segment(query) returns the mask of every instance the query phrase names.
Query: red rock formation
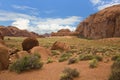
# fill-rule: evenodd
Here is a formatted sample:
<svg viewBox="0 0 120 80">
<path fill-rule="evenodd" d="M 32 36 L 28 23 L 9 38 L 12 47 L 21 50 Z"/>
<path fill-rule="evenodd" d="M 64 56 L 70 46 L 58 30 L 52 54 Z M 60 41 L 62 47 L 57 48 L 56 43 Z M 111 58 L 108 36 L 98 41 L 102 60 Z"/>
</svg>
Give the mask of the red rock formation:
<svg viewBox="0 0 120 80">
<path fill-rule="evenodd" d="M 120 37 L 120 5 L 114 5 L 116 6 L 109 7 L 102 10 L 92 15 L 91 15 L 78 25 L 77 30 L 76 28 L 76 32 L 80 33 L 79 34 L 79 36 L 89 38 L 96 39 L 105 38 L 116 37 Z"/>
<path fill-rule="evenodd" d="M 1 26 L 0 25 L 0 30 L 4 36 L 8 36 L 21 37 L 41 37 L 41 36 L 34 32 L 30 32 L 26 30 L 21 30 L 13 26 L 7 26 L 9 27 Z"/>
<path fill-rule="evenodd" d="M 57 33 L 53 32 L 51 34 L 51 36 L 75 36 L 76 34 L 76 32 L 72 32 L 68 29 L 62 29 L 56 32 Z"/>
</svg>

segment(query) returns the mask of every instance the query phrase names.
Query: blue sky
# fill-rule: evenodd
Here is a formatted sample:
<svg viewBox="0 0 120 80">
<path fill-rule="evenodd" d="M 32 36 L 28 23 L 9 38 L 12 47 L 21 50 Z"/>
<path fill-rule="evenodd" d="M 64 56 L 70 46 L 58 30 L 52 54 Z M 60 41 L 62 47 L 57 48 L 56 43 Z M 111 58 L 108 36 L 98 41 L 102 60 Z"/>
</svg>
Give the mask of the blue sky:
<svg viewBox="0 0 120 80">
<path fill-rule="evenodd" d="M 115 5 L 120 3 L 120 0 L 73 0 L 75 1 L 71 0 L 0 0 L 0 25 L 4 25 L 6 26 L 10 25 L 15 26 L 21 29 L 27 29 L 27 30 L 36 32 L 40 34 L 54 32 L 58 30 L 63 28 L 67 28 L 71 30 L 75 30 L 75 29 L 79 23 L 91 14 L 92 14 L 109 6 Z"/>
</svg>

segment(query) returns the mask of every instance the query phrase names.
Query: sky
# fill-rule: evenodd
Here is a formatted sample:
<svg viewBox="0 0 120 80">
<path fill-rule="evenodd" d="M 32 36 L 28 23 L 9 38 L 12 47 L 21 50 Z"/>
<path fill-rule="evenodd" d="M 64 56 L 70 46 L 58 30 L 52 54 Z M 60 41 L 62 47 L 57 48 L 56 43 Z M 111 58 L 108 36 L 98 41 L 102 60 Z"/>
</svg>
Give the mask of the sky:
<svg viewBox="0 0 120 80">
<path fill-rule="evenodd" d="M 0 25 L 6 26 L 10 26 L 9 25 L 18 27 L 20 29 L 26 29 L 26 30 L 35 32 L 41 34 L 55 32 L 61 29 L 69 29 L 72 31 L 74 31 L 79 23 L 90 15 L 99 11 L 105 8 L 113 5 L 120 4 L 120 0 L 0 0 Z"/>
</svg>

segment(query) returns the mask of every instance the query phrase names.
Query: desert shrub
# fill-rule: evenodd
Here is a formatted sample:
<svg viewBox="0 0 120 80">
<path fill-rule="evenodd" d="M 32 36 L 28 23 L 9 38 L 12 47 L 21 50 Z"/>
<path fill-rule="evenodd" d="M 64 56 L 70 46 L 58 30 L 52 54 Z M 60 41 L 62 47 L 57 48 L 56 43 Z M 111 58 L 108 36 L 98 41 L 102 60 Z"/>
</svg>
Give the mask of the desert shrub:
<svg viewBox="0 0 120 80">
<path fill-rule="evenodd" d="M 71 58 L 70 60 L 69 58 L 68 64 L 73 64 L 77 62 L 77 59 L 75 58 Z"/>
<path fill-rule="evenodd" d="M 120 55 L 115 55 L 110 59 L 114 61 L 118 59 L 119 57 L 120 59 Z"/>
<path fill-rule="evenodd" d="M 113 71 L 109 78 L 109 80 L 120 80 L 120 70 L 118 71 Z"/>
<path fill-rule="evenodd" d="M 73 78 L 78 77 L 79 77 L 79 73 L 76 69 L 66 68 L 62 71 L 64 72 L 61 74 L 60 80 L 73 80 Z"/>
<path fill-rule="evenodd" d="M 52 56 L 59 55 L 61 53 L 57 50 L 53 50 L 51 51 L 52 55 Z"/>
<path fill-rule="evenodd" d="M 97 67 L 98 63 L 98 60 L 96 59 L 92 59 L 89 63 L 89 67 L 92 68 L 93 68 Z"/>
<path fill-rule="evenodd" d="M 72 49 L 66 52 L 73 53 L 77 53 L 79 51 L 76 49 Z"/>
<path fill-rule="evenodd" d="M 59 62 L 62 62 L 69 59 L 72 55 L 71 53 L 65 53 L 61 55 L 59 59 Z"/>
<path fill-rule="evenodd" d="M 47 63 L 52 63 L 53 61 L 49 56 L 46 63 L 49 64 Z"/>
<path fill-rule="evenodd" d="M 109 80 L 120 80 L 120 58 L 119 58 L 113 63 L 112 67 L 111 74 L 109 78 Z"/>
<path fill-rule="evenodd" d="M 79 56 L 79 60 L 91 60 L 95 57 L 93 55 L 89 54 L 83 54 Z"/>
<path fill-rule="evenodd" d="M 32 55 L 24 56 L 24 57 L 19 59 L 15 62 L 10 65 L 9 68 L 10 71 L 14 71 L 18 73 L 20 73 L 27 70 L 34 69 L 38 69 L 42 68 L 43 64 L 40 60 L 40 56 L 39 56 L 35 54 L 36 55 Z"/>
<path fill-rule="evenodd" d="M 101 56 L 97 55 L 85 54 L 83 54 L 79 56 L 79 60 L 88 60 L 97 59 L 98 61 L 102 61 L 103 58 Z"/>
<path fill-rule="evenodd" d="M 119 58 L 113 63 L 112 68 L 112 69 L 116 70 L 115 69 L 117 70 L 118 68 L 120 71 L 120 58 Z"/>
<path fill-rule="evenodd" d="M 102 56 L 96 55 L 95 54 L 93 58 L 99 60 L 97 61 L 102 61 L 103 60 Z"/>
</svg>

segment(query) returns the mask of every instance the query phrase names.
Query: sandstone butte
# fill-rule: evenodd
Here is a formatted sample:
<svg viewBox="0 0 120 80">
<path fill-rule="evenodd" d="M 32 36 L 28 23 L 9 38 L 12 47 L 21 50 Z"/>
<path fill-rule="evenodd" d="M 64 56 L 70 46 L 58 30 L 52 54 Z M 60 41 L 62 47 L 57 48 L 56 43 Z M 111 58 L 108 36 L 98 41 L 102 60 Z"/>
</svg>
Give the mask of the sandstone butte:
<svg viewBox="0 0 120 80">
<path fill-rule="evenodd" d="M 107 38 L 116 37 L 120 37 L 120 5 L 115 5 L 110 7 L 109 7 L 102 10 L 96 13 L 91 15 L 79 24 L 75 31 L 78 33 L 78 36 L 91 39 L 96 39 Z"/>
</svg>

